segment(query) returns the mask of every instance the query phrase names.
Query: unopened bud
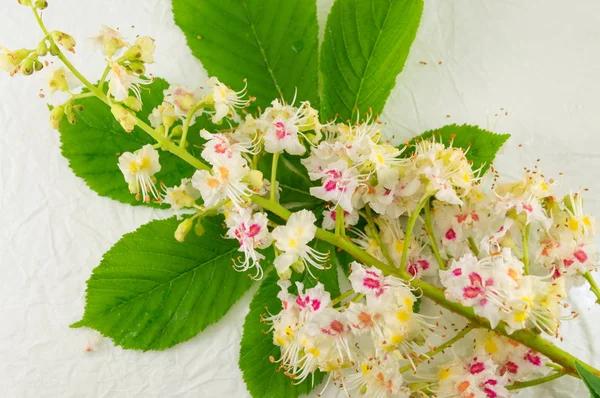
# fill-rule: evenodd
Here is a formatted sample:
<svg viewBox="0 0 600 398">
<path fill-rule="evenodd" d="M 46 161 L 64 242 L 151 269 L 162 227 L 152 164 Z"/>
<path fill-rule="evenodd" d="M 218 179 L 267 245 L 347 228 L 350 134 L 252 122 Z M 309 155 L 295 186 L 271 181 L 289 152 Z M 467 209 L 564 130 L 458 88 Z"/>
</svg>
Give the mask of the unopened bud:
<svg viewBox="0 0 600 398">
<path fill-rule="evenodd" d="M 135 116 L 132 115 L 128 110 L 123 107 L 116 104 L 111 107 L 111 112 L 117 121 L 118 121 L 127 133 L 133 131 L 137 121 Z"/>
<path fill-rule="evenodd" d="M 305 268 L 305 266 L 304 262 L 300 259 L 299 259 L 291 265 L 291 267 L 295 272 L 300 273 L 304 272 Z"/>
<path fill-rule="evenodd" d="M 200 220 L 196 223 L 194 231 L 195 231 L 196 235 L 201 237 L 202 236 L 205 234 L 205 230 Z"/>
<path fill-rule="evenodd" d="M 288 280 L 291 278 L 292 274 L 292 270 L 288 268 L 287 270 L 282 273 L 281 274 L 278 270 L 277 272 L 279 279 L 284 280 Z"/>
<path fill-rule="evenodd" d="M 34 70 L 37 72 L 42 70 L 44 66 L 39 60 L 35 60 L 34 63 Z"/>
<path fill-rule="evenodd" d="M 183 131 L 183 129 L 181 125 L 178 125 L 171 130 L 171 134 L 173 137 L 177 137 L 182 135 Z"/>
<path fill-rule="evenodd" d="M 50 113 L 50 122 L 51 126 L 53 129 L 57 129 L 60 127 L 60 123 L 64 115 L 64 107 L 65 106 L 62 105 L 54 107 Z"/>
<path fill-rule="evenodd" d="M 35 60 L 31 57 L 27 57 L 20 65 L 20 70 L 23 75 L 27 76 L 33 74 L 34 70 L 34 64 Z"/>
<path fill-rule="evenodd" d="M 31 0 L 17 0 L 19 4 L 26 6 L 31 6 Z"/>
<path fill-rule="evenodd" d="M 124 104 L 131 109 L 136 112 L 141 111 L 142 107 L 142 103 L 141 102 L 138 98 L 134 96 L 130 96 L 123 101 Z"/>
<path fill-rule="evenodd" d="M 263 173 L 261 171 L 257 170 L 250 170 L 246 176 L 245 175 L 244 181 L 248 183 L 250 187 L 254 190 L 259 190 L 263 187 L 264 183 Z"/>
<path fill-rule="evenodd" d="M 145 73 L 146 69 L 143 63 L 139 62 L 132 62 L 129 64 L 129 68 L 136 74 L 141 75 Z"/>
<path fill-rule="evenodd" d="M 44 0 L 36 0 L 35 5 L 36 8 L 42 10 L 47 8 L 48 6 L 48 2 Z"/>
<path fill-rule="evenodd" d="M 69 123 L 71 124 L 75 124 L 77 120 L 74 110 L 73 105 L 71 102 L 67 102 L 64 106 L 64 112 L 66 116 Z"/>
<path fill-rule="evenodd" d="M 194 220 L 192 218 L 188 218 L 181 222 L 178 226 L 176 230 L 174 235 L 176 240 L 180 242 L 184 242 L 185 238 L 190 231 L 193 225 Z"/>
<path fill-rule="evenodd" d="M 53 40 L 54 40 L 60 45 L 66 49 L 66 50 L 74 53 L 75 52 L 74 48 L 76 44 L 76 43 L 75 39 L 71 36 L 63 32 L 55 31 L 54 31 L 50 33 L 50 34 Z"/>
<path fill-rule="evenodd" d="M 46 56 L 48 52 L 48 47 L 45 40 L 41 41 L 43 42 L 40 42 L 36 50 L 38 55 L 41 56 Z"/>
<path fill-rule="evenodd" d="M 57 56 L 59 54 L 59 50 L 58 46 L 54 43 L 51 43 L 49 49 L 50 54 L 53 56 Z"/>
<path fill-rule="evenodd" d="M 69 84 L 67 78 L 67 70 L 63 68 L 59 68 L 54 71 L 48 76 L 48 85 L 51 94 L 57 91 L 68 92 L 69 90 Z"/>
</svg>

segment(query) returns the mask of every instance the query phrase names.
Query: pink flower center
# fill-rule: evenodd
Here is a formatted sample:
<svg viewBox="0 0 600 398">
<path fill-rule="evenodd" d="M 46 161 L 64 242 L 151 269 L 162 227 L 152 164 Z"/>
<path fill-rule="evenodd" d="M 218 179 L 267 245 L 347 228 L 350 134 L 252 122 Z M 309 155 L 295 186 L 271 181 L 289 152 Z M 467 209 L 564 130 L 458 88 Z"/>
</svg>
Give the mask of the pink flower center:
<svg viewBox="0 0 600 398">
<path fill-rule="evenodd" d="M 455 230 L 451 228 L 446 232 L 445 237 L 446 239 L 451 241 L 455 240 L 457 236 Z"/>
<path fill-rule="evenodd" d="M 275 128 L 275 135 L 277 139 L 283 139 L 287 136 L 289 135 L 289 134 L 284 123 L 280 121 L 274 123 Z"/>
<path fill-rule="evenodd" d="M 588 259 L 588 257 L 586 253 L 582 250 L 579 250 L 574 253 L 574 257 L 581 263 L 585 263 Z"/>
<path fill-rule="evenodd" d="M 470 373 L 474 375 L 480 373 L 485 370 L 485 364 L 481 362 L 477 362 L 473 364 L 472 364 L 469 369 Z"/>
<path fill-rule="evenodd" d="M 257 235 L 261 232 L 261 226 L 257 224 L 252 224 L 248 230 L 247 236 L 249 237 L 253 237 Z"/>
<path fill-rule="evenodd" d="M 535 366 L 541 366 L 541 357 L 534 352 L 535 351 L 529 350 L 525 356 L 525 359 Z"/>
</svg>

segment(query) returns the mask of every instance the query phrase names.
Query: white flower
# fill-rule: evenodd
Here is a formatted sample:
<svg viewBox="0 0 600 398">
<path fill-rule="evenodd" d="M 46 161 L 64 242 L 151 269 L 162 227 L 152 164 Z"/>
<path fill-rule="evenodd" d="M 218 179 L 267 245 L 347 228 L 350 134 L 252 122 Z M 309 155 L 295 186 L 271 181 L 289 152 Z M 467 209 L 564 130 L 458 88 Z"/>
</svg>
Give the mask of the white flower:
<svg viewBox="0 0 600 398">
<path fill-rule="evenodd" d="M 162 196 L 162 201 L 170 206 L 176 213 L 179 217 L 178 211 L 187 207 L 192 207 L 195 205 L 195 201 L 200 197 L 200 193 L 191 185 L 191 179 L 182 179 L 180 185 L 175 187 L 169 187 L 164 189 L 164 193 Z"/>
<path fill-rule="evenodd" d="M 256 268 L 256 274 L 253 279 L 261 279 L 263 274 L 262 268 L 259 263 L 265 257 L 256 250 L 266 248 L 271 245 L 272 240 L 267 227 L 268 219 L 265 213 L 258 212 L 253 214 L 251 208 L 245 208 L 236 213 L 232 213 L 228 222 L 231 226 L 227 232 L 227 236 L 232 239 L 237 239 L 240 245 L 239 251 L 244 253 L 244 258 L 238 260 L 235 264 L 236 269 L 241 272 L 244 272 L 251 268 Z"/>
<path fill-rule="evenodd" d="M 523 272 L 523 264 L 517 259 L 513 257 L 510 249 L 504 249 L 501 256 L 489 257 L 479 260 L 469 252 L 457 260 L 453 259 L 448 270 L 440 271 L 441 284 L 446 287 L 445 294 L 448 299 L 473 308 L 475 313 L 488 319 L 494 328 L 503 318 L 503 313 L 509 312 L 509 307 L 507 303 L 518 291 L 518 282 Z"/>
<path fill-rule="evenodd" d="M 342 159 L 329 165 L 319 176 L 322 180 L 321 186 L 313 187 L 310 188 L 311 195 L 316 197 L 325 201 L 330 201 L 337 205 L 341 206 L 344 211 L 349 212 L 354 211 L 352 204 L 352 196 L 359 184 L 359 176 L 355 168 L 349 168 L 347 162 Z M 311 179 L 314 180 L 316 176 L 312 174 Z"/>
<path fill-rule="evenodd" d="M 223 118 L 227 117 L 232 118 L 236 115 L 236 110 L 249 106 L 250 102 L 249 100 L 243 98 L 246 94 L 246 86 L 241 90 L 237 92 L 224 85 L 215 77 L 211 77 L 207 82 L 208 92 L 206 100 L 207 103 L 213 103 L 214 109 L 215 111 L 212 117 L 212 121 L 217 124 L 221 122 Z"/>
<path fill-rule="evenodd" d="M 336 224 L 337 210 L 324 210 L 322 214 L 323 214 L 323 221 L 322 225 L 323 229 L 329 230 L 333 230 Z M 359 216 L 358 212 L 351 213 L 344 211 L 344 221 L 345 225 L 350 226 L 356 225 L 359 220 Z"/>
<path fill-rule="evenodd" d="M 505 387 L 509 378 L 506 375 L 501 377 L 497 375 L 497 365 L 489 358 L 476 356 L 465 362 L 458 360 L 447 363 L 443 365 L 439 368 L 439 390 L 435 392 L 438 397 L 485 398 L 506 398 L 510 397 L 510 393 Z"/>
<path fill-rule="evenodd" d="M 154 174 L 160 171 L 161 167 L 159 163 L 159 154 L 149 143 L 134 153 L 128 152 L 123 153 L 119 158 L 118 166 L 123 174 L 126 182 L 128 183 L 130 192 L 137 195 L 138 201 L 140 193 L 145 202 L 149 202 L 152 195 L 156 200 L 160 197 L 155 185 Z"/>
<path fill-rule="evenodd" d="M 180 85 L 171 85 L 168 89 L 164 91 L 164 101 L 174 106 L 175 111 L 175 115 L 183 120 L 188 117 L 188 113 L 203 99 L 203 90 L 199 88 L 192 90 Z M 194 125 L 195 117 L 202 114 L 203 110 L 201 108 L 191 116 L 190 125 Z"/>
<path fill-rule="evenodd" d="M 135 97 L 141 102 L 141 95 L 139 85 L 144 84 L 149 84 L 151 81 L 140 78 L 122 66 L 115 62 L 110 62 L 111 70 L 112 74 L 108 86 L 108 94 L 114 97 L 115 101 L 121 102 L 127 99 L 130 95 L 130 90 L 134 93 Z"/>
<path fill-rule="evenodd" d="M 278 100 L 274 100 L 271 107 L 267 108 L 260 118 L 263 126 L 264 134 L 265 150 L 270 153 L 285 152 L 294 155 L 301 155 L 305 153 L 306 149 L 299 139 L 303 132 L 312 129 L 318 130 L 320 127 L 317 117 L 317 111 L 311 108 L 309 102 L 304 102 L 297 108 L 292 106 L 286 105 Z"/>
<path fill-rule="evenodd" d="M 104 25 L 102 25 L 100 34 L 97 36 L 90 39 L 92 43 L 98 46 L 102 46 L 103 52 L 109 57 L 111 57 L 120 49 L 127 46 L 127 43 L 123 40 L 122 36 L 119 32 L 108 27 Z"/>
<path fill-rule="evenodd" d="M 389 356 L 380 359 L 380 357 L 368 356 L 357 364 L 357 368 L 352 370 L 352 372 L 342 380 L 345 389 L 350 392 L 357 394 L 351 396 L 361 396 L 377 398 L 393 397 L 398 398 L 409 398 L 411 395 L 411 390 L 404 383 L 397 361 Z"/>
<path fill-rule="evenodd" d="M 241 207 L 247 196 L 251 194 L 247 184 L 241 180 L 248 174 L 248 168 L 245 162 L 242 158 L 241 161 L 233 162 L 227 165 L 223 164 L 214 167 L 212 172 L 205 170 L 200 170 L 196 171 L 192 178 L 192 185 L 200 191 L 203 200 L 206 207 L 212 207 L 217 205 L 227 199 L 232 201 L 235 206 L 239 208 Z"/>
<path fill-rule="evenodd" d="M 69 92 L 80 85 L 78 79 L 69 71 L 63 67 L 61 67 L 56 69 L 48 75 L 48 86 L 50 94 L 51 94 L 57 91 Z"/>
<path fill-rule="evenodd" d="M 322 263 L 326 260 L 327 255 L 323 254 L 308 246 L 308 243 L 314 239 L 317 229 L 315 225 L 316 219 L 313 213 L 307 210 L 301 210 L 291 215 L 285 226 L 278 226 L 272 231 L 272 235 L 275 241 L 275 247 L 284 253 L 276 258 L 274 263 L 275 267 L 280 274 L 284 274 L 289 269 L 291 265 L 300 260 L 305 264 L 308 264 L 320 269 L 323 269 Z"/>
<path fill-rule="evenodd" d="M 173 105 L 167 102 L 163 102 L 162 104 L 157 107 L 153 109 L 152 113 L 148 117 L 149 122 L 153 128 L 159 128 L 162 124 L 168 129 L 174 124 L 178 117 L 175 113 L 175 109 Z"/>
<path fill-rule="evenodd" d="M 134 45 L 127 50 L 124 55 L 125 58 L 134 61 L 138 61 L 143 63 L 150 64 L 154 63 L 154 54 L 155 48 L 154 39 L 145 35 L 144 37 L 140 37 L 135 41 Z"/>
<path fill-rule="evenodd" d="M 213 135 L 203 128 L 200 132 L 200 136 L 208 141 L 204 145 L 204 149 L 200 155 L 212 165 L 217 165 L 243 161 L 242 156 L 241 158 L 242 153 L 248 153 L 252 151 L 251 147 L 252 143 L 233 142 L 227 135 L 219 133 Z"/>
</svg>

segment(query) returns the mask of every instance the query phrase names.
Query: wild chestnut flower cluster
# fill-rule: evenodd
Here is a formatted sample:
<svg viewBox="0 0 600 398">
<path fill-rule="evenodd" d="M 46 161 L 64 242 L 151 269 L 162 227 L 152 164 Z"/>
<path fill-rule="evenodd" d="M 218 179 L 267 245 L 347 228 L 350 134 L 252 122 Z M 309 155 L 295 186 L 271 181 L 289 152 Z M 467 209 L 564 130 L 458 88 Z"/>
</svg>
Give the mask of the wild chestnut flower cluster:
<svg viewBox="0 0 600 398">
<path fill-rule="evenodd" d="M 154 39 L 142 36 L 129 43 L 118 31 L 104 26 L 98 36 L 91 39 L 106 59 L 106 70 L 97 85 L 92 85 L 68 63 L 58 46 L 74 53 L 75 39 L 60 31 L 49 32 L 35 49 L 0 50 L 0 68 L 12 74 L 30 75 L 48 66 L 39 59 L 57 55 L 68 68 L 53 68 L 48 79 L 49 93 L 65 92 L 70 98 L 51 110 L 50 123 L 57 129 L 63 121 L 77 123 L 78 99 L 95 96 L 101 99 L 127 133 L 139 127 L 158 141 L 119 155 L 118 166 L 131 193 L 139 200 L 169 205 L 181 221 L 174 237 L 183 242 L 192 229 L 200 236 L 204 234 L 201 219 L 219 214 L 224 215 L 224 238 L 237 241 L 240 251 L 232 267 L 259 280 L 271 265 L 279 278 L 281 311 L 264 317 L 281 355 L 270 358 L 296 384 L 320 371 L 351 396 L 384 397 L 499 398 L 511 396 L 510 385 L 547 374 L 549 360 L 529 347 L 490 331 L 472 330 L 473 324 L 449 341 L 449 328 L 437 307 L 428 306 L 416 281 L 442 288 L 447 308 L 456 303 L 470 308 L 493 328 L 500 326 L 509 333 L 523 329 L 558 337 L 561 322 L 576 316 L 564 302 L 570 289 L 588 280 L 600 301 L 600 292 L 589 273 L 596 269 L 595 220 L 584 209 L 583 197 L 577 192 L 560 197 L 553 191 L 556 181 L 547 178 L 536 166 L 516 182 L 505 182 L 489 164 L 473 167 L 468 150 L 454 145 L 454 139 L 430 134 L 397 147 L 385 138 L 381 123 L 369 116 L 356 122 L 322 121 L 310 103 L 279 98 L 255 114 L 247 111 L 254 99 L 247 96 L 246 85 L 238 92 L 211 76 L 201 87 L 170 86 L 163 94 L 163 102 L 143 121 L 137 116 L 142 107 L 142 89 L 153 81 L 145 76 L 146 66 L 154 62 Z M 326 272 L 331 253 L 315 249 L 315 239 L 324 237 L 364 261 L 349 264 L 350 289 L 333 299 L 322 283 L 309 287 L 291 281 L 296 274 Z M 282 190 L 277 175 L 283 160 L 313 183 L 307 193 L 322 201 L 322 206 L 290 212 L 278 203 Z M 160 181 L 160 151 L 170 151 L 199 169 L 171 187 Z M 200 119 L 214 126 L 199 131 L 200 158 L 194 157 L 189 141 L 191 127 Z M 45 1 L 18 0 L 32 9 L 45 30 L 37 12 L 47 6 Z M 82 83 L 89 91 L 72 93 Z M 444 361 L 433 357 L 444 350 Z"/>
</svg>

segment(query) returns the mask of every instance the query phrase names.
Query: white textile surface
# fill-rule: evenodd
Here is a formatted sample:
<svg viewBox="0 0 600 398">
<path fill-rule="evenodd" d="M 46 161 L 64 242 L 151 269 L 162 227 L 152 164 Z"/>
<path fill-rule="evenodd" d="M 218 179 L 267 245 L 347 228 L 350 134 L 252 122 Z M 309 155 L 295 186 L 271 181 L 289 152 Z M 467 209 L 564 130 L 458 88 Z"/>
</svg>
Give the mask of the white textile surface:
<svg viewBox="0 0 600 398">
<path fill-rule="evenodd" d="M 0 75 L 0 397 L 248 397 L 237 363 L 242 324 L 252 292 L 247 294 L 223 319 L 192 340 L 164 352 L 125 351 L 90 330 L 67 328 L 83 315 L 85 282 L 103 255 L 120 236 L 153 219 L 168 216 L 167 212 L 130 207 L 96 195 L 72 172 L 60 154 L 58 134 L 48 126 L 46 100 L 36 95 L 45 82 L 41 75 L 28 78 Z M 585 206 L 600 217 L 600 2 L 596 0 L 427 0 L 423 20 L 405 69 L 391 95 L 383 115 L 389 133 L 401 139 L 450 123 L 469 123 L 513 135 L 495 165 L 510 178 L 518 178 L 524 166 L 532 167 L 538 158 L 546 174 L 564 173 L 563 189 L 590 187 Z M 157 61 L 150 71 L 172 82 L 198 85 L 208 77 L 186 45 L 184 36 L 174 24 L 169 0 L 49 0 L 50 7 L 43 15 L 50 28 L 66 31 L 79 40 L 77 55 L 71 57 L 86 75 L 98 78 L 103 68 L 101 55 L 91 50 L 84 39 L 97 33 L 101 24 L 117 27 L 127 36 L 148 35 L 157 38 Z M 572 303 L 582 316 L 563 325 L 560 332 L 569 339 L 559 344 L 596 366 L 600 366 L 600 309 L 586 288 L 572 290 Z M 0 19 L 0 44 L 13 49 L 35 45 L 41 36 L 30 12 L 15 1 L 2 0 Z M 567 377 L 535 390 L 522 393 L 521 397 L 588 397 L 582 383 Z M 319 0 L 321 28 L 333 0 Z M 345 396 L 331 389 L 325 396 Z M 84 352 L 91 341 L 95 351 Z"/>
</svg>

